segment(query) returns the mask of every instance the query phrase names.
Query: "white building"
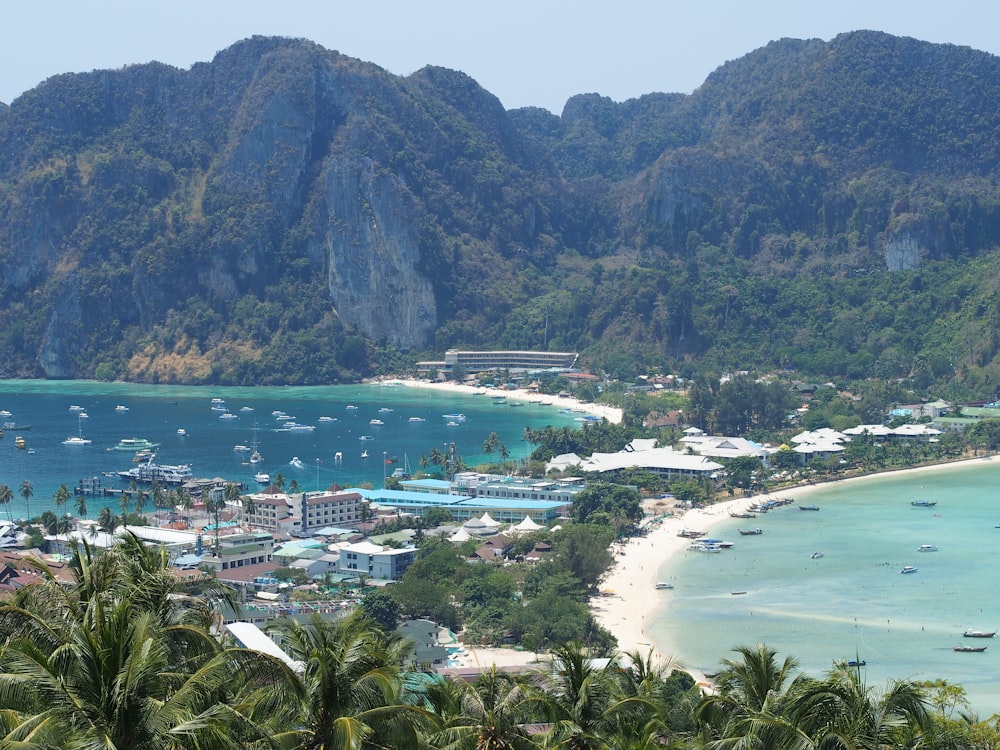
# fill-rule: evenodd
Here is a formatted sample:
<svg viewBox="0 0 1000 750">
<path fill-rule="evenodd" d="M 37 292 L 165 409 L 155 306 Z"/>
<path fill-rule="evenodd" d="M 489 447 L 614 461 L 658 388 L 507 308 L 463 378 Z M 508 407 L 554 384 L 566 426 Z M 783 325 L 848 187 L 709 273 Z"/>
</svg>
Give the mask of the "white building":
<svg viewBox="0 0 1000 750">
<path fill-rule="evenodd" d="M 339 572 L 343 574 L 366 575 L 378 580 L 399 580 L 416 557 L 416 549 L 412 548 L 393 549 L 365 541 L 343 546 L 340 551 Z"/>
</svg>

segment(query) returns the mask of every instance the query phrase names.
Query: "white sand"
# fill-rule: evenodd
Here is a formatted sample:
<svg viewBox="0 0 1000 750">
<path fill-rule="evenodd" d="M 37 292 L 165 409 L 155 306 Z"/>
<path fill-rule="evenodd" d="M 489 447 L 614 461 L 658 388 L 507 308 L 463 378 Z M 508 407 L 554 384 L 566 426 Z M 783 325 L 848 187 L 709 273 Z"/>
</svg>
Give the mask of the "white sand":
<svg viewBox="0 0 1000 750">
<path fill-rule="evenodd" d="M 536 393 L 521 389 L 510 390 L 500 389 L 489 389 L 485 391 L 489 395 L 504 395 L 508 400 L 521 401 L 528 403 L 543 402 L 562 409 L 570 409 L 606 419 L 610 422 L 620 423 L 622 419 L 622 409 L 598 403 L 584 403 L 574 398 L 562 397 Z M 407 387 L 419 388 L 466 395 L 473 395 L 485 389 L 458 383 L 430 381 L 414 379 L 394 379 L 389 382 Z"/>
<path fill-rule="evenodd" d="M 690 510 L 679 515 L 652 522 L 653 529 L 645 536 L 629 539 L 625 544 L 616 546 L 616 562 L 601 584 L 602 595 L 592 601 L 594 618 L 617 637 L 620 652 L 638 651 L 646 655 L 652 648 L 655 657 L 663 662 L 676 661 L 674 644 L 661 641 L 653 643 L 645 630 L 646 621 L 655 617 L 670 591 L 655 590 L 655 584 L 660 580 L 672 583 L 667 565 L 677 554 L 686 550 L 692 541 L 676 535 L 683 529 L 708 532 L 718 522 L 729 517 L 729 511 L 740 512 L 753 503 L 779 497 L 790 498 L 800 503 L 827 483 L 792 488 L 769 495 L 761 495 L 725 501 L 702 509 Z M 961 467 L 977 465 L 983 462 L 1000 460 L 1000 456 L 995 456 L 900 470 L 909 473 L 933 471 L 946 467 Z M 887 474 L 880 473 L 835 481 L 856 482 Z M 704 683 L 706 677 L 686 665 L 681 665 Z M 752 526 L 755 521 L 749 520 L 746 525 Z"/>
</svg>

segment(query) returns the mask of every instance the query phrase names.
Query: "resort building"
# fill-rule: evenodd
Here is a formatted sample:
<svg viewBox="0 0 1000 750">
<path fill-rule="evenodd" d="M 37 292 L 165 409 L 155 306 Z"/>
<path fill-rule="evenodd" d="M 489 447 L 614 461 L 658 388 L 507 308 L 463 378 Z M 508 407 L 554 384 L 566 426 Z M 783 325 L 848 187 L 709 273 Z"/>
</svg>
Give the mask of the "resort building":
<svg viewBox="0 0 1000 750">
<path fill-rule="evenodd" d="M 340 549 L 339 573 L 344 574 L 365 575 L 378 580 L 399 580 L 416 558 L 417 550 L 413 548 L 395 549 L 381 546 L 368 541 L 364 541 L 353 544 L 346 545 Z"/>
<path fill-rule="evenodd" d="M 428 509 L 435 508 L 447 511 L 456 521 L 463 522 L 482 515 L 487 512 L 499 521 L 515 524 L 527 517 L 544 525 L 565 515 L 571 500 L 548 500 L 524 498 L 504 498 L 476 497 L 469 495 L 441 494 L 418 491 L 376 489 L 351 489 L 359 494 L 384 516 L 388 514 L 424 516 Z"/>
<path fill-rule="evenodd" d="M 573 453 L 557 456 L 547 463 L 547 470 L 565 471 L 579 469 L 583 471 L 614 475 L 627 470 L 639 470 L 653 474 L 668 480 L 706 477 L 714 480 L 722 476 L 723 465 L 704 456 L 691 453 L 676 451 L 668 447 L 639 450 L 628 449 L 613 453 L 596 453 L 585 459 Z"/>
<path fill-rule="evenodd" d="M 252 493 L 248 496 L 253 502 L 253 512 L 244 514 L 244 521 L 255 528 L 266 529 L 276 533 L 299 535 L 307 535 L 325 527 L 356 524 L 360 519 L 362 497 L 358 493 L 328 490 L 300 493 L 289 495 L 272 486 L 259 493 Z"/>
<path fill-rule="evenodd" d="M 570 370 L 575 366 L 578 356 L 576 352 L 561 352 L 514 350 L 472 351 L 448 350 L 443 361 L 426 361 L 417 363 L 417 372 L 426 375 L 433 370 L 438 372 L 439 377 L 450 378 L 452 372 L 457 366 L 469 373 L 490 372 L 500 370 L 511 372 L 535 372 L 550 371 L 554 372 Z"/>
</svg>

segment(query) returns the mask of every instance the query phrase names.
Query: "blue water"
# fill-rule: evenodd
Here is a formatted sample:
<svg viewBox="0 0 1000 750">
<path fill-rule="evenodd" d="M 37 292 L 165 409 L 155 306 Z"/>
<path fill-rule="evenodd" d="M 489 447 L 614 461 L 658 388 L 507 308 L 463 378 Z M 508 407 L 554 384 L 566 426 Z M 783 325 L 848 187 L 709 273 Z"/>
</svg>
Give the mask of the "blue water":
<svg viewBox="0 0 1000 750">
<path fill-rule="evenodd" d="M 995 595 L 994 579 L 1000 546 L 1000 505 L 997 498 L 1000 463 L 975 462 L 959 466 L 831 484 L 803 501 L 821 506 L 820 512 L 807 512 L 790 505 L 749 520 L 725 519 L 711 535 L 735 541 L 733 549 L 717 554 L 686 552 L 659 575 L 675 583 L 647 634 L 662 644 L 674 644 L 676 655 L 687 665 L 714 672 L 735 646 L 764 642 L 784 656 L 797 657 L 804 672 L 820 677 L 836 660 L 860 658 L 868 663 L 863 672 L 869 684 L 882 684 L 890 678 L 943 679 L 965 686 L 974 708 L 982 717 L 1000 711 L 1000 639 L 963 639 L 963 630 L 1000 630 L 1000 602 Z M 953 645 L 988 645 L 986 653 L 955 653 Z M 762 536 L 739 536 L 738 528 L 763 527 Z M 934 508 L 911 508 L 913 499 L 937 500 Z M 936 552 L 917 552 L 923 543 L 939 546 Z M 905 564 L 919 569 L 909 576 L 898 573 Z M 819 560 L 810 556 L 816 550 L 824 554 Z"/>
<path fill-rule="evenodd" d="M 450 442 L 468 466 L 497 459 L 482 453 L 483 441 L 495 431 L 514 459 L 526 458 L 532 447 L 521 439 L 525 427 L 576 425 L 573 415 L 533 403 L 520 406 L 494 405 L 488 397 L 446 393 L 416 388 L 357 385 L 351 386 L 244 388 L 157 386 L 89 382 L 0 381 L 0 408 L 13 414 L 0 419 L 32 427 L 25 431 L 6 430 L 0 445 L 0 484 L 8 484 L 16 494 L 11 510 L 16 518 L 26 515 L 19 492 L 23 479 L 32 482 L 34 492 L 28 511 L 33 516 L 53 507 L 52 496 L 61 483 L 73 488 L 84 478 L 132 468 L 132 454 L 111 450 L 122 438 L 144 438 L 159 444 L 156 461 L 167 464 L 190 463 L 195 477 L 219 477 L 252 485 L 255 472 L 282 473 L 287 481 L 296 480 L 303 490 L 368 483 L 380 487 L 384 476 L 408 461 L 412 472 L 419 469 L 419 458 L 436 448 L 444 452 Z M 64 446 L 61 441 L 78 433 L 80 421 L 70 405 L 82 406 L 89 417 L 82 421 L 83 436 L 94 441 L 89 446 Z M 285 432 L 271 412 L 283 409 L 297 423 L 315 425 L 313 432 Z M 251 446 L 256 438 L 265 461 L 251 467 L 246 453 L 233 452 L 236 444 Z M 212 398 L 221 398 L 238 419 L 224 420 L 211 407 Z M 88 515 L 95 516 L 106 503 L 116 510 L 117 504 L 92 497 L 88 502 Z M 450 427 L 441 415 L 464 412 L 466 420 Z M 23 436 L 34 453 L 14 448 L 15 433 Z M 123 487 L 124 482 L 102 476 L 102 484 Z M 383 420 L 384 426 L 369 425 L 372 418 Z M 383 456 L 398 459 L 396 464 L 385 464 Z M 411 424 L 409 417 L 421 417 L 427 421 Z M 297 468 L 290 463 L 296 456 L 304 466 Z M 178 428 L 186 430 L 187 437 L 177 436 Z M 319 422 L 322 415 L 337 421 Z M 129 411 L 115 411 L 120 404 Z"/>
</svg>

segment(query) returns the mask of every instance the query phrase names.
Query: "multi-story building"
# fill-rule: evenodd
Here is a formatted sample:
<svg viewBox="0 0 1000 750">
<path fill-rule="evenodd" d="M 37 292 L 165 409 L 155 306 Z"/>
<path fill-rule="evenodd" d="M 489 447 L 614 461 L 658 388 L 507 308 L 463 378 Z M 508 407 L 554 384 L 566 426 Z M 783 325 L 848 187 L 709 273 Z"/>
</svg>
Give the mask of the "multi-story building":
<svg viewBox="0 0 1000 750">
<path fill-rule="evenodd" d="M 416 558 L 416 548 L 389 548 L 366 541 L 356 543 L 344 546 L 340 552 L 339 573 L 344 574 L 366 575 L 379 580 L 399 580 Z"/>
<path fill-rule="evenodd" d="M 244 514 L 244 520 L 253 527 L 292 535 L 309 534 L 323 527 L 352 525 L 360 519 L 362 496 L 356 492 L 342 492 L 320 491 L 300 493 L 289 495 L 269 488 L 266 492 L 248 495 L 253 502 L 253 512 Z"/>
<path fill-rule="evenodd" d="M 557 371 L 571 370 L 575 365 L 579 354 L 574 352 L 559 352 L 515 350 L 471 351 L 447 350 L 443 361 L 426 361 L 417 363 L 418 372 L 426 374 L 434 370 L 448 378 L 455 368 L 459 367 L 468 373 L 489 372 L 500 370 L 511 372 Z"/>
</svg>

